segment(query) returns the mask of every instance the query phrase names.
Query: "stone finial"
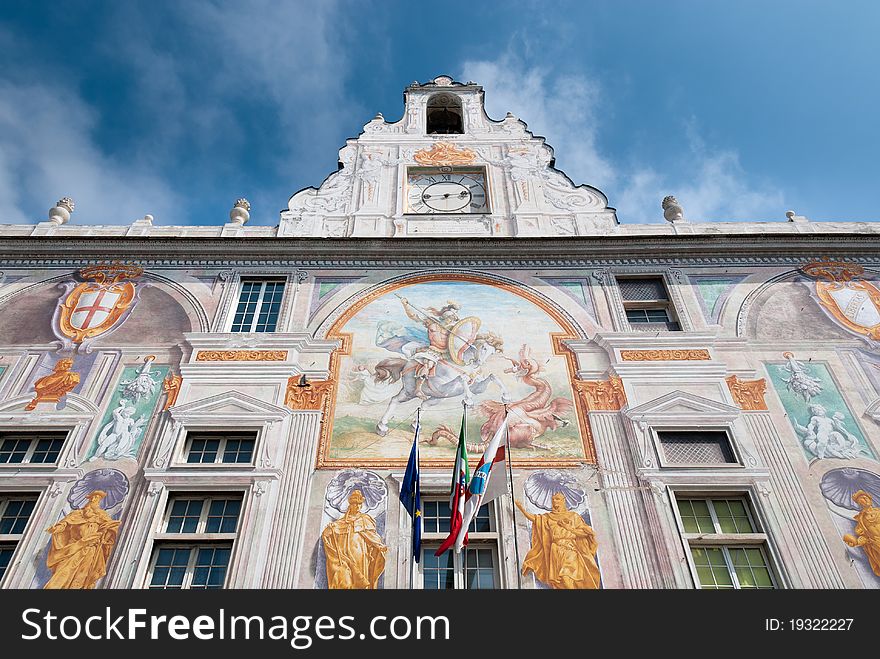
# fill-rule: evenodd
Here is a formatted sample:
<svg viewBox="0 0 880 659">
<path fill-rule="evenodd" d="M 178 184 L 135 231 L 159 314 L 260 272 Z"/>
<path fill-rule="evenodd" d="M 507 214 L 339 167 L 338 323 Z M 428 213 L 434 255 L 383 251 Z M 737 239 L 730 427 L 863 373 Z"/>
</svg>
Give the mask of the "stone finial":
<svg viewBox="0 0 880 659">
<path fill-rule="evenodd" d="M 133 222 L 134 225 L 143 226 L 152 226 L 154 219 L 153 215 L 147 214 L 142 218 L 138 219 Z"/>
<path fill-rule="evenodd" d="M 685 220 L 683 213 L 683 209 L 674 196 L 668 195 L 662 201 L 662 208 L 664 212 L 664 218 L 671 223 L 684 222 Z"/>
<path fill-rule="evenodd" d="M 69 197 L 63 197 L 57 202 L 56 206 L 49 210 L 47 220 L 57 225 L 61 225 L 69 221 L 71 213 L 74 211 L 75 205 L 73 200 Z"/>
<path fill-rule="evenodd" d="M 798 215 L 792 210 L 788 210 L 785 214 L 789 222 L 807 222 L 810 220 L 806 216 Z"/>
<path fill-rule="evenodd" d="M 244 198 L 239 198 L 235 203 L 229 214 L 230 222 L 242 225 L 246 223 L 249 219 L 250 203 Z"/>
</svg>

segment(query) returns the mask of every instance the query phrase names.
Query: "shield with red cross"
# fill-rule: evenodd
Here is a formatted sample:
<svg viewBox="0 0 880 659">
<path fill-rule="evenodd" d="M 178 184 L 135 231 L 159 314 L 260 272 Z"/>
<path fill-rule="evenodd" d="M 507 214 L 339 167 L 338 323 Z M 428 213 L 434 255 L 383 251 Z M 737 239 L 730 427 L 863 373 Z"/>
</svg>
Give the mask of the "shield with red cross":
<svg viewBox="0 0 880 659">
<path fill-rule="evenodd" d="M 60 305 L 59 329 L 75 343 L 79 343 L 88 338 L 94 338 L 106 332 L 114 327 L 131 304 L 135 294 L 135 285 L 129 281 L 108 283 L 100 282 L 81 283 L 70 292 Z"/>
</svg>

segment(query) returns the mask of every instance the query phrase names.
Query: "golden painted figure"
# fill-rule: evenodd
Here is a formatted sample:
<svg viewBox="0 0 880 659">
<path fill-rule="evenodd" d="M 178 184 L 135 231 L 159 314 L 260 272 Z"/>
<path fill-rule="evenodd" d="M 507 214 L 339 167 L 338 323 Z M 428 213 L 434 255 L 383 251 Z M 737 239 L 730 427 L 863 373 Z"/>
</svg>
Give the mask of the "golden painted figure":
<svg viewBox="0 0 880 659">
<path fill-rule="evenodd" d="M 52 537 L 46 565 L 54 574 L 43 588 L 47 589 L 93 589 L 96 581 L 106 574 L 107 561 L 116 541 L 120 521 L 114 520 L 100 506 L 100 502 L 106 495 L 105 491 L 95 490 L 88 495 L 87 502 L 81 509 L 72 511 L 63 519 L 46 530 Z"/>
<path fill-rule="evenodd" d="M 68 370 L 73 366 L 74 360 L 67 358 L 60 360 L 55 364 L 53 373 L 36 380 L 34 387 L 36 394 L 34 398 L 24 409 L 28 411 L 35 409 L 39 402 L 57 402 L 80 383 L 80 374 Z"/>
<path fill-rule="evenodd" d="M 552 512 L 541 514 L 530 514 L 520 501 L 515 502 L 525 516 L 532 522 L 531 548 L 523 561 L 522 573 L 525 577 L 531 570 L 537 579 L 555 589 L 600 589 L 600 576 L 595 557 L 598 548 L 594 531 L 578 513 L 567 509 L 564 495 L 558 492 L 552 496 Z"/>
<path fill-rule="evenodd" d="M 851 547 L 862 547 L 865 552 L 875 575 L 880 576 L 880 508 L 874 507 L 871 496 L 863 490 L 859 490 L 852 495 L 853 501 L 859 505 L 862 510 L 854 516 L 856 522 L 855 535 L 848 534 L 843 536 L 843 540 Z"/>
<path fill-rule="evenodd" d="M 359 512 L 365 499 L 360 490 L 353 490 L 348 498 L 349 506 L 343 517 L 327 525 L 321 534 L 326 556 L 326 569 L 329 589 L 376 589 L 379 578 L 384 571 L 387 548 L 377 531 L 374 519 L 367 514 Z"/>
</svg>

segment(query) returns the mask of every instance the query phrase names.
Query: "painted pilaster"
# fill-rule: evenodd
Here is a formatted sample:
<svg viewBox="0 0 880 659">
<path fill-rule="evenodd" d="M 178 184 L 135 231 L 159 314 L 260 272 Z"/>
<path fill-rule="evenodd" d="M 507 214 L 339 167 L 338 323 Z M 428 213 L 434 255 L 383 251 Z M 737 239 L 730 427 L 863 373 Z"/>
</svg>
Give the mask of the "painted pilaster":
<svg viewBox="0 0 880 659">
<path fill-rule="evenodd" d="M 780 551 L 787 555 L 784 561 L 794 588 L 842 588 L 846 587 L 827 546 L 803 490 L 768 412 L 749 412 L 744 414 L 746 424 L 764 464 L 769 468 L 771 492 L 767 495 L 774 504 L 768 508 L 780 511 L 783 522 L 779 526 L 779 532 L 782 536 L 779 543 Z"/>
<path fill-rule="evenodd" d="M 637 476 L 626 431 L 618 413 L 593 411 L 589 416 L 594 435 L 600 468 L 600 485 L 608 512 L 613 524 L 614 539 L 617 549 L 621 572 L 619 586 L 626 588 L 664 588 L 673 587 L 669 569 L 663 569 L 668 563 L 668 558 L 660 559 L 651 529 L 660 523 L 656 520 L 650 520 L 648 511 L 654 506 L 646 506 L 644 488 Z"/>
<path fill-rule="evenodd" d="M 313 470 L 321 424 L 321 410 L 303 410 L 292 413 L 288 447 L 284 457 L 275 513 L 270 535 L 267 566 L 262 585 L 267 588 L 295 588 L 302 558 L 310 478 Z"/>
</svg>

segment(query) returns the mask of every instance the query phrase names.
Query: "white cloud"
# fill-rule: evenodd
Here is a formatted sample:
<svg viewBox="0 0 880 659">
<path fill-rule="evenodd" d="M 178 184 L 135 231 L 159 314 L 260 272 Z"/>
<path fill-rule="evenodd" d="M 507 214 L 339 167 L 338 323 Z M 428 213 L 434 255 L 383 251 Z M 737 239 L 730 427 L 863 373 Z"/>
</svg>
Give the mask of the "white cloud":
<svg viewBox="0 0 880 659">
<path fill-rule="evenodd" d="M 94 50 L 126 75 L 120 89 L 132 105 L 130 117 L 124 108 L 114 110 L 113 139 L 99 131 L 108 119 L 79 92 L 81 73 L 30 65 L 0 72 L 0 193 L 4 201 L 0 223 L 29 223 L 44 220 L 46 212 L 60 196 L 69 195 L 77 202 L 72 222 L 79 224 L 127 224 L 149 212 L 162 224 L 186 224 L 217 199 L 205 199 L 194 180 L 209 189 L 229 187 L 229 203 L 242 193 L 256 203 L 253 223 L 277 221 L 276 209 L 284 206 L 286 190 L 278 195 L 276 178 L 239 190 L 247 170 L 273 168 L 292 179 L 290 192 L 321 179 L 335 164 L 339 126 L 357 126 L 368 113 L 346 98 L 345 81 L 349 67 L 344 24 L 336 2 L 307 3 L 252 0 L 225 2 L 183 3 L 148 8 L 119 4 L 107 15 L 105 29 L 96 35 Z M 0 30 L 0 44 L 26 52 L 36 46 Z M 320 173 L 299 178 L 323 161 Z M 197 165 L 210 160 L 203 172 Z M 31 55 L 22 61 L 40 61 Z M 257 136 L 259 145 L 247 142 Z"/>
<path fill-rule="evenodd" d="M 97 116 L 77 95 L 75 90 L 56 84 L 18 83 L 0 80 L 0 198 L 5 200 L 0 216 L 1 223 L 28 223 L 46 220 L 46 216 L 32 217 L 23 209 L 34 207 L 34 200 L 42 200 L 47 212 L 61 196 L 71 196 L 77 204 L 73 221 L 79 224 L 127 224 L 149 213 L 159 218 L 170 216 L 175 206 L 176 195 L 162 178 L 142 168 L 135 159 L 109 157 L 95 145 L 91 135 Z"/>
<path fill-rule="evenodd" d="M 656 165 L 623 165 L 611 154 L 603 153 L 598 144 L 599 132 L 609 126 L 603 121 L 604 100 L 599 82 L 585 75 L 556 76 L 546 69 L 527 65 L 518 57 L 509 52 L 492 61 L 468 61 L 463 64 L 461 80 L 475 80 L 485 88 L 487 111 L 495 118 L 501 118 L 508 110 L 526 122 L 533 133 L 544 136 L 555 151 L 557 167 L 564 171 L 577 183 L 587 183 L 604 191 L 622 222 L 663 222 L 661 200 L 668 194 L 676 195 L 690 221 L 747 220 L 783 219 L 784 199 L 782 192 L 769 185 L 755 185 L 741 166 L 738 153 L 733 150 L 711 150 L 702 140 L 693 120 L 682 126 L 684 150 L 675 154 L 670 160 Z"/>
<path fill-rule="evenodd" d="M 537 67 L 527 68 L 514 56 L 507 54 L 495 61 L 470 61 L 463 64 L 462 80 L 473 80 L 484 87 L 487 113 L 493 118 L 502 119 L 508 110 L 527 123 L 533 134 L 546 137 L 549 144 L 554 147 L 558 167 L 579 180 L 604 181 L 614 180 L 615 173 L 610 161 L 599 152 L 596 145 L 600 104 L 600 89 L 596 83 L 584 76 L 568 76 L 552 77 L 548 71 Z"/>
</svg>

